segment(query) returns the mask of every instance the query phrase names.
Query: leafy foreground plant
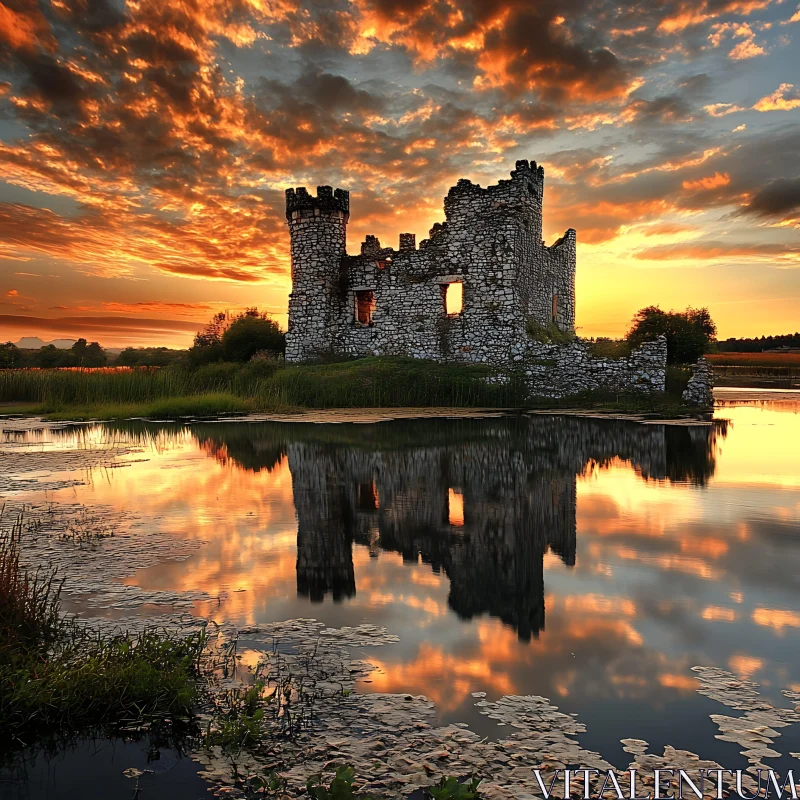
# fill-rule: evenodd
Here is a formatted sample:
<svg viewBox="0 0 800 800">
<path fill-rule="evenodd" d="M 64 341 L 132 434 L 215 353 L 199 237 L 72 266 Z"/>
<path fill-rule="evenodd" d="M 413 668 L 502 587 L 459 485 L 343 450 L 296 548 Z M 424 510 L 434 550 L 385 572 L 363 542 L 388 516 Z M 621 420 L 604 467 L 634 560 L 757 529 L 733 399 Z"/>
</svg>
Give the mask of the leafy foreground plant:
<svg viewBox="0 0 800 800">
<path fill-rule="evenodd" d="M 10 750 L 102 729 L 133 730 L 142 726 L 178 725 L 189 722 L 194 713 L 198 692 L 198 680 L 207 643 L 205 631 L 182 639 L 154 629 L 140 633 L 104 637 L 60 613 L 61 584 L 53 573 L 38 571 L 32 575 L 20 565 L 20 540 L 25 527 L 20 517 L 9 530 L 0 533 L 0 728 L 0 750 Z"/>
<path fill-rule="evenodd" d="M 376 800 L 370 796 L 357 793 L 353 787 L 355 772 L 352 767 L 339 767 L 329 787 L 324 786 L 321 782 L 321 776 L 317 775 L 312 776 L 308 779 L 306 788 L 309 795 L 314 800 Z M 431 800 L 480 800 L 480 795 L 478 790 L 480 779 L 472 778 L 469 783 L 460 783 L 456 777 L 443 777 L 438 783 L 425 790 L 425 796 Z"/>
</svg>

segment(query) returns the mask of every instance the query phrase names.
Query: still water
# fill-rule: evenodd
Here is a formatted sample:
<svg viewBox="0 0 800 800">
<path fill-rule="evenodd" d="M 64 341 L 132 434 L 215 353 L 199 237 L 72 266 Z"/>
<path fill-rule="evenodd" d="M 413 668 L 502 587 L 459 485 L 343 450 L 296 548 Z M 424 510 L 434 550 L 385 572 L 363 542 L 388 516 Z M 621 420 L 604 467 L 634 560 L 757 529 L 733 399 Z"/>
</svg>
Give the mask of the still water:
<svg viewBox="0 0 800 800">
<path fill-rule="evenodd" d="M 436 702 L 440 722 L 462 721 L 491 737 L 486 719 L 477 713 L 473 692 L 486 692 L 489 700 L 510 694 L 541 694 L 588 726 L 580 744 L 626 766 L 619 738 L 645 738 L 656 751 L 668 743 L 732 765 L 741 761 L 738 745 L 714 740 L 718 730 L 708 717 L 721 707 L 697 693 L 693 665 L 718 666 L 761 684 L 761 695 L 782 706 L 781 688 L 800 690 L 800 394 L 788 392 L 750 401 L 723 402 L 712 425 L 683 426 L 542 415 L 470 419 L 412 420 L 363 424 L 247 423 L 134 423 L 83 426 L 5 435 L 23 455 L 128 447 L 123 468 L 50 466 L 32 475 L 45 489 L 30 483 L 13 491 L 15 501 L 71 503 L 135 514 L 140 537 L 157 530 L 181 542 L 203 542 L 188 558 L 129 568 L 123 583 L 153 592 L 205 592 L 222 600 L 195 603 L 195 612 L 241 625 L 310 616 L 335 627 L 365 622 L 386 626 L 401 642 L 362 653 L 380 668 L 360 690 L 424 694 Z M 125 611 L 91 608 L 92 614 L 164 613 L 165 608 L 148 605 Z M 782 751 L 800 750 L 797 734 L 788 729 Z"/>
</svg>

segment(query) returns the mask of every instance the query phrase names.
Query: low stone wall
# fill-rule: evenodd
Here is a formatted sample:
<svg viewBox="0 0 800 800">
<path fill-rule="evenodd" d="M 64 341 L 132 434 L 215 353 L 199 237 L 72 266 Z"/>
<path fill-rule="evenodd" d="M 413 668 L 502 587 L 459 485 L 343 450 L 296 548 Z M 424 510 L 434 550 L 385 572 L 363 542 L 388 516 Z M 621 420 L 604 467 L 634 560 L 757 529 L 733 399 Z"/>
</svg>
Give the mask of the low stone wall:
<svg viewBox="0 0 800 800">
<path fill-rule="evenodd" d="M 711 409 L 714 403 L 713 391 L 713 370 L 710 363 L 706 359 L 701 357 L 692 368 L 692 375 L 685 390 L 682 394 L 682 398 L 685 403 Z"/>
<path fill-rule="evenodd" d="M 625 358 L 600 358 L 592 356 L 590 343 L 579 339 L 567 344 L 545 344 L 528 340 L 511 346 L 513 361 L 522 373 L 532 396 L 558 398 L 595 390 L 603 390 L 649 394 L 665 391 L 667 349 L 666 338 L 662 336 L 652 342 L 645 343 Z"/>
</svg>

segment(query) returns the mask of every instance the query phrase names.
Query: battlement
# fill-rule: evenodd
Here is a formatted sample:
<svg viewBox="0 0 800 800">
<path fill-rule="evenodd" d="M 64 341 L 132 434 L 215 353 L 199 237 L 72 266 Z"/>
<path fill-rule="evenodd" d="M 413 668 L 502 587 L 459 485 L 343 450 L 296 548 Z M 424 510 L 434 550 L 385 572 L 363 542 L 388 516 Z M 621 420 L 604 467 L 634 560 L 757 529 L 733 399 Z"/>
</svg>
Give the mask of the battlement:
<svg viewBox="0 0 800 800">
<path fill-rule="evenodd" d="M 286 189 L 286 214 L 288 222 L 303 215 L 303 211 L 309 212 L 329 213 L 336 211 L 349 215 L 349 191 L 337 188 L 335 192 L 331 186 L 318 186 L 316 196 L 310 195 L 305 187 L 292 188 Z M 297 211 L 297 216 L 292 215 Z"/>
<path fill-rule="evenodd" d="M 447 215 L 466 202 L 470 204 L 481 199 L 500 202 L 521 201 L 541 205 L 543 193 L 544 169 L 534 161 L 523 160 L 516 161 L 515 168 L 510 174 L 510 178 L 484 188 L 467 179 L 459 179 L 456 185 L 451 187 L 444 202 L 445 211 Z"/>
</svg>

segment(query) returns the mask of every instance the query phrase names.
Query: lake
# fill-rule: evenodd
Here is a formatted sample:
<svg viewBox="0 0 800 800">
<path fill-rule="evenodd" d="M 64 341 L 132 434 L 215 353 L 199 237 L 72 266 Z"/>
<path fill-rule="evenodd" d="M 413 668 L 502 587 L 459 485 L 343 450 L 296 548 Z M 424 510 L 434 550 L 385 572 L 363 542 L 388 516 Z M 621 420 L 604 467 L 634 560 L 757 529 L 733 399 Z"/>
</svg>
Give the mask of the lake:
<svg viewBox="0 0 800 800">
<path fill-rule="evenodd" d="M 739 745 L 715 738 L 720 731 L 709 715 L 724 711 L 716 700 L 699 693 L 694 665 L 718 667 L 760 685 L 759 694 L 775 707 L 791 705 L 780 691 L 800 692 L 800 392 L 721 392 L 713 423 L 686 425 L 541 414 L 329 424 L 266 422 L 127 423 L 42 427 L 1 422 L 2 499 L 14 506 L 70 508 L 87 526 L 103 519 L 114 536 L 90 547 L 81 544 L 80 524 L 72 526 L 72 540 L 53 544 L 71 562 L 76 589 L 65 596 L 67 610 L 124 623 L 128 618 L 188 611 L 239 627 L 311 617 L 331 627 L 377 625 L 400 638 L 395 644 L 358 651 L 378 669 L 357 683 L 357 691 L 421 694 L 435 702 L 436 723 L 462 722 L 489 740 L 503 731 L 481 712 L 472 693 L 485 693 L 489 702 L 507 695 L 541 695 L 585 725 L 578 742 L 623 769 L 629 762 L 620 739 L 644 738 L 655 751 L 671 744 L 732 767 L 747 766 Z M 791 725 L 773 746 L 782 754 L 765 762 L 786 769 L 800 739 Z M 42 778 L 49 767 L 37 762 L 38 782 L 18 797 L 56 796 L 59 782 Z M 104 568 L 102 550 L 114 546 L 114 567 Z M 61 754 L 61 775 L 69 774 L 70 758 Z"/>
</svg>

